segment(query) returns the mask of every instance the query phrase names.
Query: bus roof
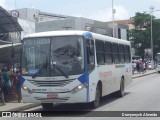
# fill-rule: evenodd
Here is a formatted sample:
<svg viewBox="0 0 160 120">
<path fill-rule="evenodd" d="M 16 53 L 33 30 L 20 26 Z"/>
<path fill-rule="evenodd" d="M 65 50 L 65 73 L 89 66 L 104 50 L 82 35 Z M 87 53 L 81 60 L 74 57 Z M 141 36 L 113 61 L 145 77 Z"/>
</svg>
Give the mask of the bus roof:
<svg viewBox="0 0 160 120">
<path fill-rule="evenodd" d="M 129 41 L 120 39 L 107 36 L 91 32 L 87 31 L 73 30 L 62 30 L 60 31 L 52 31 L 42 32 L 30 34 L 25 36 L 24 38 L 40 37 L 44 37 L 55 36 L 65 36 L 74 35 L 78 35 L 86 37 L 91 37 L 95 39 L 99 39 L 101 40 L 114 42 L 119 43 L 130 45 L 130 42 Z"/>
</svg>

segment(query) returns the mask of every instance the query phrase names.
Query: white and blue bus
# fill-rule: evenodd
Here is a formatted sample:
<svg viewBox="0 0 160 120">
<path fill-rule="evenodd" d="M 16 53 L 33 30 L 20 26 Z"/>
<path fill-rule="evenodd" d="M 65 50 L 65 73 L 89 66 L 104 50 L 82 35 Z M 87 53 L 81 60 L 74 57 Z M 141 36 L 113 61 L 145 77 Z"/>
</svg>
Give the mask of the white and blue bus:
<svg viewBox="0 0 160 120">
<path fill-rule="evenodd" d="M 130 41 L 110 37 L 86 31 L 51 31 L 49 32 L 44 32 L 31 34 L 26 36 L 22 41 L 21 71 L 21 73 L 25 81 L 24 82 L 22 88 L 22 98 L 23 102 L 32 103 L 41 103 L 44 109 L 51 109 L 54 103 L 90 103 L 94 107 L 98 107 L 102 97 L 115 92 L 117 96 L 122 97 L 124 94 L 124 89 L 132 80 L 132 73 L 131 50 Z"/>
</svg>

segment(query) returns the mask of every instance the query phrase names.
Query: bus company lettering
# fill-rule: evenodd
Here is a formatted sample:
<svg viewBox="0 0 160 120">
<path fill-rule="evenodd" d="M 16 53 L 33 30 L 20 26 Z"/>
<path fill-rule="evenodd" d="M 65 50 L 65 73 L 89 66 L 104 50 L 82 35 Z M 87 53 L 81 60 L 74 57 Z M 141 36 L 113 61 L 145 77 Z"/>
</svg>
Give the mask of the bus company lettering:
<svg viewBox="0 0 160 120">
<path fill-rule="evenodd" d="M 100 78 L 106 78 L 112 75 L 112 71 L 104 72 L 100 71 L 99 74 Z"/>
</svg>

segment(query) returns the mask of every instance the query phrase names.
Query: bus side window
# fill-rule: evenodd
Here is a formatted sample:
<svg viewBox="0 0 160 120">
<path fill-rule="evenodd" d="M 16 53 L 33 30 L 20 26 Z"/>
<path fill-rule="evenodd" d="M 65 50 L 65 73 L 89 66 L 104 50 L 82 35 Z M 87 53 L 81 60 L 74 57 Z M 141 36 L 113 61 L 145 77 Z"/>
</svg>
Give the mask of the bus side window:
<svg viewBox="0 0 160 120">
<path fill-rule="evenodd" d="M 96 45 L 96 50 L 97 60 L 97 64 L 100 65 L 104 65 L 105 63 L 105 46 L 104 41 L 98 40 L 97 39 L 95 43 Z"/>
<path fill-rule="evenodd" d="M 112 64 L 113 63 L 112 50 L 112 46 L 111 42 L 105 42 L 105 60 L 106 64 Z"/>
<path fill-rule="evenodd" d="M 125 45 L 125 62 L 127 63 L 131 62 L 131 58 L 130 47 L 129 45 Z"/>
<path fill-rule="evenodd" d="M 119 64 L 120 62 L 119 57 L 118 44 L 116 43 L 112 43 L 112 50 L 113 56 L 113 60 L 115 64 Z"/>
<path fill-rule="evenodd" d="M 120 62 L 123 63 L 125 62 L 125 59 L 124 54 L 125 56 L 124 51 L 124 45 L 120 44 L 119 45 L 119 54 Z"/>
</svg>

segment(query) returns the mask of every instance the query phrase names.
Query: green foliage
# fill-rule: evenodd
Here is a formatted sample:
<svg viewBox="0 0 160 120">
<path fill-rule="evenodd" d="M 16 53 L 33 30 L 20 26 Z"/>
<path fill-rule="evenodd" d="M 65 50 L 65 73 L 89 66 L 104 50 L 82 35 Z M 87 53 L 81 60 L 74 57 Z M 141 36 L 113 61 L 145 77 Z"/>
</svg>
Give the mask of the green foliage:
<svg viewBox="0 0 160 120">
<path fill-rule="evenodd" d="M 135 27 L 136 28 L 128 31 L 129 38 L 132 44 L 132 47 L 135 48 L 135 53 L 136 55 L 144 57 L 144 50 L 148 48 L 151 48 L 151 15 L 149 14 L 143 13 L 139 13 L 139 12 L 132 18 L 133 22 L 132 23 Z M 152 18 L 152 23 L 153 46 L 154 55 L 158 52 L 160 52 L 160 19 L 156 19 L 153 15 Z"/>
</svg>

